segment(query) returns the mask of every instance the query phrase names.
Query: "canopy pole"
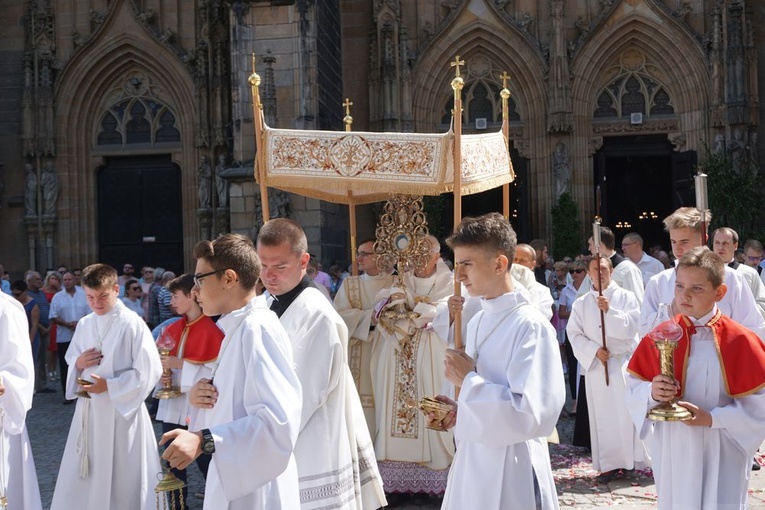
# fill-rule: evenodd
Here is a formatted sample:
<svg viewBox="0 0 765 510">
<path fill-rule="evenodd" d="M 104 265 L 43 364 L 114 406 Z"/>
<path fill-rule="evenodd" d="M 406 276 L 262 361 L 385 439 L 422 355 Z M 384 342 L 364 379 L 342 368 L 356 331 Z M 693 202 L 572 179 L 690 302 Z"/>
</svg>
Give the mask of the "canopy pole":
<svg viewBox="0 0 765 510">
<path fill-rule="evenodd" d="M 353 192 L 348 189 L 349 205 L 349 218 L 351 261 L 351 268 L 352 276 L 358 276 L 359 273 L 357 263 L 357 236 L 356 213 L 355 205 L 353 202 Z M 354 104 L 347 97 L 342 106 L 345 106 L 345 115 L 343 119 L 345 126 L 345 131 L 348 132 L 352 131 L 353 118 L 350 114 L 350 107 Z"/>
<path fill-rule="evenodd" d="M 458 54 L 454 61 L 450 63 L 450 67 L 455 67 L 455 78 L 451 81 L 451 86 L 454 92 L 454 106 L 453 110 L 454 128 L 454 142 L 453 147 L 454 169 L 454 176 L 453 180 L 454 184 L 454 217 L 453 221 L 455 231 L 462 219 L 461 204 L 461 167 L 462 103 L 461 93 L 464 86 L 464 81 L 460 74 L 460 66 L 465 64 L 465 60 L 460 60 Z M 458 351 L 463 348 L 462 339 L 462 320 L 461 309 L 454 312 L 454 339 L 455 347 Z M 460 297 L 461 295 L 461 284 L 456 277 L 454 280 L 454 295 Z M 455 267 L 457 263 L 455 260 Z"/>
<path fill-rule="evenodd" d="M 502 104 L 502 131 L 509 158 L 509 141 L 509 112 L 508 101 L 511 95 L 509 90 L 507 87 L 507 82 L 510 78 L 506 71 L 503 71 L 503 74 L 499 76 L 503 83 L 503 87 L 500 93 Z M 503 216 L 510 222 L 510 190 L 509 183 L 503 184 Z"/>
<path fill-rule="evenodd" d="M 261 78 L 256 72 L 256 57 L 254 53 L 252 55 L 252 73 L 248 80 L 251 86 L 252 95 L 256 145 L 256 171 L 259 183 L 261 198 L 261 204 L 263 220 L 264 225 L 270 218 L 270 214 L 268 196 L 268 190 L 265 183 L 266 167 L 265 154 L 266 154 L 264 137 L 265 127 L 262 105 L 259 94 L 259 86 L 261 82 Z"/>
</svg>

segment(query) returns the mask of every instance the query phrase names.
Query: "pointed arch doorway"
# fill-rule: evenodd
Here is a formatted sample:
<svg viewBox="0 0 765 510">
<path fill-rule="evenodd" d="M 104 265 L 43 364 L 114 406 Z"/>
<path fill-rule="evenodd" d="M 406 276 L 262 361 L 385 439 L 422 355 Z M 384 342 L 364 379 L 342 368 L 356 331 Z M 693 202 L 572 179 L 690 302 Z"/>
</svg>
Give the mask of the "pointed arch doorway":
<svg viewBox="0 0 765 510">
<path fill-rule="evenodd" d="M 130 262 L 137 268 L 143 266 L 160 266 L 179 274 L 183 272 L 183 236 L 180 168 L 172 162 L 170 155 L 108 157 L 105 164 L 97 173 L 97 208 L 99 260 L 120 269 L 125 262 Z"/>
</svg>

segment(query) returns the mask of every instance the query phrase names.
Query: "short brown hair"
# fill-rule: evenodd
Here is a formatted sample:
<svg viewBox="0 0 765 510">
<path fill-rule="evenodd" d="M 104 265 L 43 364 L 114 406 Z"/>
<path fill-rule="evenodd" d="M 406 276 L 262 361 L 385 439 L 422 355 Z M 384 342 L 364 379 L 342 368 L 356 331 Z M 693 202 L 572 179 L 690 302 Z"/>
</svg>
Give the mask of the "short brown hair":
<svg viewBox="0 0 765 510">
<path fill-rule="evenodd" d="M 610 258 L 601 255 L 600 257 L 593 256 L 587 263 L 587 269 L 588 269 L 592 266 L 592 262 L 597 260 L 600 259 L 601 261 L 605 261 L 607 266 L 611 269 L 613 269 L 613 264 Z"/>
<path fill-rule="evenodd" d="M 285 218 L 275 218 L 265 223 L 258 233 L 257 244 L 272 247 L 278 246 L 287 243 L 290 247 L 292 252 L 300 256 L 307 252 L 307 241 L 305 233 L 300 225 L 293 220 Z"/>
<path fill-rule="evenodd" d="M 231 269 L 237 274 L 239 282 L 244 289 L 249 291 L 253 289 L 260 275 L 261 264 L 252 240 L 243 235 L 230 233 L 221 235 L 213 241 L 201 241 L 194 247 L 194 258 L 203 259 L 211 265 L 214 270 L 222 272 L 227 269 Z"/>
<path fill-rule="evenodd" d="M 610 228 L 601 225 L 600 230 L 600 238 L 601 242 L 607 250 L 612 251 L 615 249 L 615 236 L 613 232 Z"/>
<path fill-rule="evenodd" d="M 748 239 L 745 244 L 744 246 L 744 250 L 746 250 L 751 249 L 761 253 L 763 252 L 763 246 L 761 242 L 756 239 Z"/>
<path fill-rule="evenodd" d="M 702 232 L 702 225 L 705 221 L 707 227 L 711 221 L 712 217 L 710 210 L 706 210 L 703 217 L 698 209 L 691 207 L 681 207 L 676 210 L 670 215 L 666 217 L 663 221 L 666 231 L 684 228 L 689 228 L 700 233 Z"/>
<path fill-rule="evenodd" d="M 677 265 L 678 270 L 682 267 L 693 267 L 700 268 L 706 271 L 710 281 L 715 289 L 719 287 L 724 282 L 725 272 L 725 265 L 719 255 L 711 251 L 705 246 L 701 246 L 692 249 L 680 258 Z"/>
<path fill-rule="evenodd" d="M 500 252 L 508 258 L 508 270 L 510 269 L 515 253 L 517 242 L 517 236 L 510 223 L 500 214 L 495 212 L 476 217 L 465 217 L 446 241 L 448 246 L 453 249 L 460 246 L 472 246 Z"/>
<path fill-rule="evenodd" d="M 82 285 L 94 289 L 100 289 L 106 287 L 114 287 L 118 282 L 118 274 L 116 269 L 107 264 L 98 263 L 87 266 L 83 270 L 81 280 Z"/>
<path fill-rule="evenodd" d="M 194 275 L 190 274 L 183 274 L 175 278 L 169 282 L 165 287 L 172 293 L 179 291 L 183 292 L 186 297 L 190 295 L 192 290 L 195 285 L 194 279 Z"/>
</svg>

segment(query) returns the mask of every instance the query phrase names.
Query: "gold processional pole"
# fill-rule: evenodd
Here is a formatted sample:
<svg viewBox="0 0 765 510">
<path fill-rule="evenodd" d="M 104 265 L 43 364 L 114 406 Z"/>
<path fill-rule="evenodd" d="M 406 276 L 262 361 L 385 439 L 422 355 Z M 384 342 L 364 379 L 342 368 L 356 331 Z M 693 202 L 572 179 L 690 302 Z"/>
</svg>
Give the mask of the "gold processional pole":
<svg viewBox="0 0 765 510">
<path fill-rule="evenodd" d="M 359 273 L 357 265 L 357 236 L 356 215 L 356 211 L 352 196 L 353 192 L 348 189 L 349 203 L 350 241 L 351 257 L 351 270 L 353 276 L 358 276 Z M 354 105 L 347 97 L 345 101 L 342 105 L 345 109 L 345 115 L 343 119 L 345 126 L 345 131 L 348 132 L 352 131 L 353 118 L 350 114 L 350 106 Z"/>
<path fill-rule="evenodd" d="M 502 104 L 502 132 L 505 140 L 506 148 L 509 154 L 510 147 L 509 144 L 509 114 L 508 101 L 511 95 L 509 90 L 507 87 L 507 82 L 510 78 L 506 71 L 503 71 L 503 74 L 499 76 L 503 83 L 503 87 L 500 93 Z M 503 216 L 510 222 L 510 183 L 503 184 Z"/>
<path fill-rule="evenodd" d="M 454 191 L 454 229 L 456 230 L 462 219 L 461 204 L 461 161 L 462 107 L 461 93 L 464 86 L 464 81 L 461 77 L 460 72 L 460 66 L 465 65 L 465 61 L 460 61 L 458 54 L 454 61 L 450 63 L 450 67 L 455 67 L 455 77 L 451 82 L 451 86 L 454 92 L 454 107 L 453 111 L 454 127 L 454 142 L 453 146 L 454 174 L 453 179 Z M 463 348 L 462 339 L 462 319 L 461 310 L 456 310 L 454 316 L 454 339 L 455 347 L 458 351 Z M 454 280 L 454 296 L 461 297 L 461 284 L 456 277 Z M 457 396 L 459 392 L 459 388 L 457 388 Z"/>
<path fill-rule="evenodd" d="M 252 55 L 252 73 L 248 80 L 251 86 L 253 102 L 253 109 L 255 130 L 256 150 L 256 171 L 258 176 L 261 198 L 261 204 L 264 224 L 270 219 L 270 214 L 268 196 L 268 192 L 266 184 L 266 162 L 265 157 L 266 153 L 264 132 L 265 134 L 265 126 L 263 113 L 263 109 L 259 94 L 259 86 L 261 82 L 261 78 L 256 72 L 256 57 L 254 53 Z"/>
<path fill-rule="evenodd" d="M 601 204 L 600 189 L 599 184 L 596 190 L 596 202 L 597 212 L 593 224 L 593 244 L 595 248 L 598 272 L 598 296 L 602 297 L 603 293 L 602 284 L 600 259 L 601 255 L 600 251 L 601 235 L 600 228 L 601 224 L 600 209 Z M 602 342 L 603 349 L 607 349 L 607 345 L 605 323 L 605 312 L 600 308 L 600 315 Z M 605 376 L 605 383 L 609 387 L 609 380 L 608 363 L 603 361 Z"/>
</svg>

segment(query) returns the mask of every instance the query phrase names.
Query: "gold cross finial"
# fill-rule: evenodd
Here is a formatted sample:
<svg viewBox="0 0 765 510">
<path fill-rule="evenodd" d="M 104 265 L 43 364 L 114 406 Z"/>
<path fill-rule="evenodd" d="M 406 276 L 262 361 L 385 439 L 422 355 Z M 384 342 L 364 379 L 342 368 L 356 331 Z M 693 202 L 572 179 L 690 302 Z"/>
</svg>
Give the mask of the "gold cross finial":
<svg viewBox="0 0 765 510">
<path fill-rule="evenodd" d="M 345 113 L 346 115 L 350 115 L 350 106 L 353 106 L 354 103 L 349 100 L 349 98 L 346 98 L 345 102 L 341 105 L 344 107 L 345 107 Z"/>
<path fill-rule="evenodd" d="M 501 75 L 498 77 L 502 80 L 503 86 L 503 88 L 507 89 L 507 81 L 510 80 L 510 75 L 508 75 L 506 71 L 503 71 L 502 75 Z"/>
<path fill-rule="evenodd" d="M 455 56 L 455 61 L 450 63 L 450 67 L 455 67 L 455 75 L 457 78 L 461 77 L 460 74 L 460 67 L 461 65 L 465 65 L 465 61 L 459 59 L 459 55 Z"/>
</svg>

